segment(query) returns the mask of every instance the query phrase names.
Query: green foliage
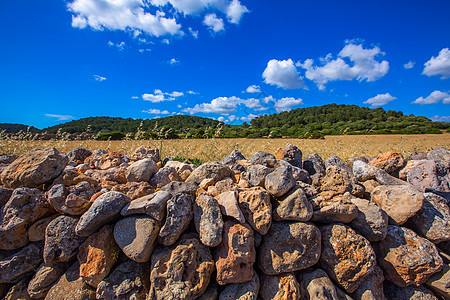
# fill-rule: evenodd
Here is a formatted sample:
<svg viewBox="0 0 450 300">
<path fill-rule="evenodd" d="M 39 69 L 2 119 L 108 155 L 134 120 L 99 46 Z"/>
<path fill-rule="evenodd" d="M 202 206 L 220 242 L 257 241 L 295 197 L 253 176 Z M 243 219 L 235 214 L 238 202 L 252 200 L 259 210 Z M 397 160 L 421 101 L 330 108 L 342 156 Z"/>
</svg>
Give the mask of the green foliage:
<svg viewBox="0 0 450 300">
<path fill-rule="evenodd" d="M 124 133 L 120 132 L 112 132 L 110 133 L 104 133 L 100 134 L 97 138 L 97 140 L 101 141 L 112 140 L 122 140 L 126 136 Z"/>
<path fill-rule="evenodd" d="M 17 133 L 20 131 L 26 132 L 37 133 L 41 132 L 41 130 L 35 127 L 21 124 L 1 123 L 0 124 L 0 131 L 6 130 L 5 131 L 5 133 Z"/>
</svg>

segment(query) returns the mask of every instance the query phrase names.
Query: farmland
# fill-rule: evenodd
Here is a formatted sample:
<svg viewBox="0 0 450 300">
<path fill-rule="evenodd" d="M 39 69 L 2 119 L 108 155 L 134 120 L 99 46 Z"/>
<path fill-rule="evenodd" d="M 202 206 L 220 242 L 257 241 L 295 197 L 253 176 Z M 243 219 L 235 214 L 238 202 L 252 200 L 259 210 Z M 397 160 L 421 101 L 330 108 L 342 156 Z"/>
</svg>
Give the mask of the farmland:
<svg viewBox="0 0 450 300">
<path fill-rule="evenodd" d="M 288 143 L 295 145 L 301 149 L 304 157 L 317 152 L 323 159 L 335 154 L 346 160 L 353 157 L 360 156 L 371 157 L 390 150 L 396 150 L 406 156 L 416 151 L 427 151 L 440 146 L 450 148 L 450 133 L 443 134 L 399 135 L 354 135 L 326 136 L 324 140 L 306 139 L 246 139 L 242 138 L 232 139 L 188 139 L 166 140 L 134 140 L 112 141 L 36 141 L 0 140 L 0 153 L 17 154 L 22 154 L 30 150 L 38 148 L 54 147 L 63 152 L 67 152 L 77 147 L 83 147 L 90 150 L 101 149 L 112 151 L 119 151 L 129 155 L 133 150 L 142 145 L 149 145 L 160 150 L 162 158 L 176 156 L 188 159 L 198 159 L 202 162 L 217 160 L 221 160 L 234 149 L 241 151 L 247 158 L 257 151 L 275 153 L 278 147 L 283 147 Z"/>
</svg>

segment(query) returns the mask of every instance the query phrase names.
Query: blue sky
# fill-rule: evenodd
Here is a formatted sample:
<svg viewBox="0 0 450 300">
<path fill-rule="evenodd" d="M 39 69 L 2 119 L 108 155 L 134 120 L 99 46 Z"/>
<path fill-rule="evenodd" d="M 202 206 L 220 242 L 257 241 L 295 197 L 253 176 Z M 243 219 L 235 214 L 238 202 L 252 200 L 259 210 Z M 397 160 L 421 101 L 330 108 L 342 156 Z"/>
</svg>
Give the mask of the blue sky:
<svg viewBox="0 0 450 300">
<path fill-rule="evenodd" d="M 440 120 L 450 121 L 450 4 L 449 0 L 423 1 L 324 1 L 200 0 L 60 0 L 37 1 L 0 1 L 0 97 L 1 103 L 0 122 L 27 124 L 42 128 L 70 120 L 93 116 L 106 116 L 130 118 L 152 118 L 180 114 L 189 114 L 219 119 L 230 124 L 239 124 L 257 116 L 303 107 L 318 106 L 331 103 L 350 104 L 396 110 Z"/>
</svg>

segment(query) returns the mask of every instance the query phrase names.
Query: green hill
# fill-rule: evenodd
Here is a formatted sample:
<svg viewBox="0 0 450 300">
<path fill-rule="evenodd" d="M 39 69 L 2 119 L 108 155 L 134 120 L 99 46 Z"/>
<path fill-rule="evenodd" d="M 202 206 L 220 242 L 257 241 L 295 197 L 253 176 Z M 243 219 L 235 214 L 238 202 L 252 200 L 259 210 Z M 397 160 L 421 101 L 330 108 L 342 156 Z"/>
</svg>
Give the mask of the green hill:
<svg viewBox="0 0 450 300">
<path fill-rule="evenodd" d="M 19 132 L 19 131 L 36 133 L 41 132 L 41 130 L 35 127 L 21 124 L 1 123 L 0 124 L 0 132 L 5 130 L 5 133 L 15 133 Z"/>
</svg>

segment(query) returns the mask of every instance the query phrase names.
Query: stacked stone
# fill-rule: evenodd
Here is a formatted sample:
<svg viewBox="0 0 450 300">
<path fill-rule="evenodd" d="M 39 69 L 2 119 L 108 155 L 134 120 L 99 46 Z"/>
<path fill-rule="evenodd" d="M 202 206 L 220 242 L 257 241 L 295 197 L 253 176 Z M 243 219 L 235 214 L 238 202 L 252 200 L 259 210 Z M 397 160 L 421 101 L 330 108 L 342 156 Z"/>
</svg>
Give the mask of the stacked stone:
<svg viewBox="0 0 450 300">
<path fill-rule="evenodd" d="M 296 146 L 288 144 L 274 155 L 258 151 L 248 160 L 236 149 L 221 162 L 209 162 L 197 167 L 188 163 L 169 160 L 162 165 L 158 150 L 142 146 L 129 157 L 117 152 L 94 151 L 78 148 L 65 155 L 52 148 L 32 151 L 21 156 L 1 155 L 0 220 L 0 297 L 7 299 L 317 299 L 450 299 L 450 150 L 438 148 L 426 153 L 416 153 L 406 158 L 394 150 L 370 159 L 361 157 L 345 162 L 334 154 L 325 161 L 317 154 L 304 158 Z"/>
</svg>

